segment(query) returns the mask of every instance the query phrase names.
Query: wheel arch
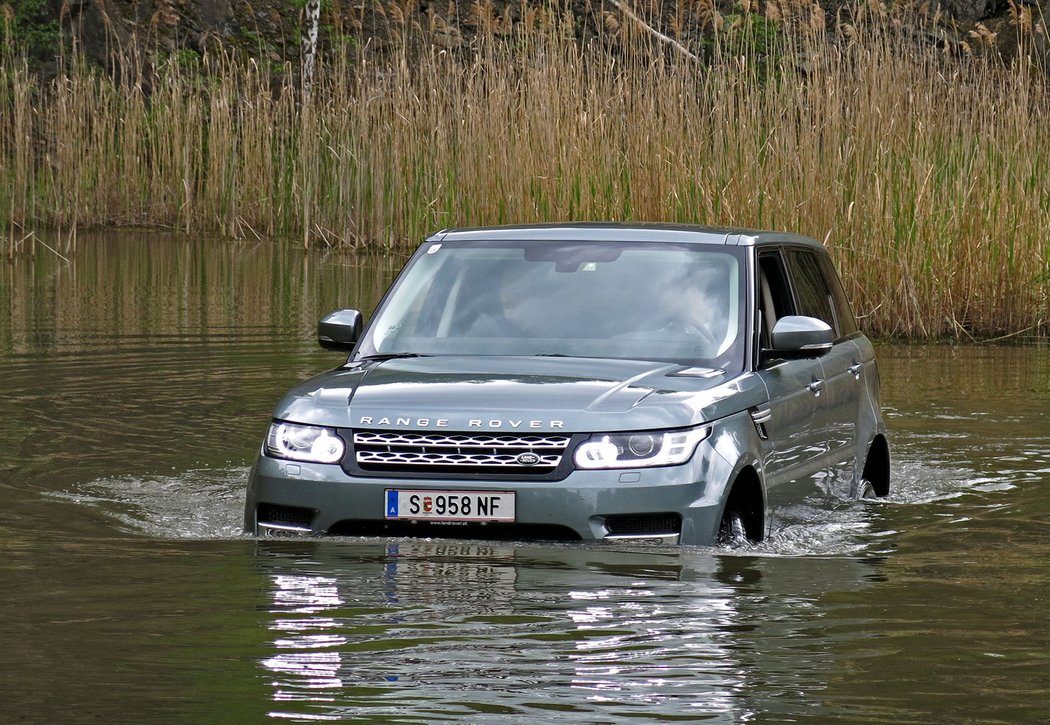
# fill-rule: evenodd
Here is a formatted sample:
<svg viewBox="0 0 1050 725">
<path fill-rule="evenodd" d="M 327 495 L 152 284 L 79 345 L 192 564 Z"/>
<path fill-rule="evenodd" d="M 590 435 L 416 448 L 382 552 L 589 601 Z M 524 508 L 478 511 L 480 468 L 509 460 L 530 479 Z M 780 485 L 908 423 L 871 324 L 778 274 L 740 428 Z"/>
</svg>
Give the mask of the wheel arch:
<svg viewBox="0 0 1050 725">
<path fill-rule="evenodd" d="M 741 514 L 748 539 L 753 542 L 763 541 L 765 534 L 766 504 L 764 489 L 761 478 L 757 470 L 752 465 L 745 465 L 735 475 L 730 486 L 723 507 L 721 519 L 730 511 L 737 511 Z"/>
<path fill-rule="evenodd" d="M 878 434 L 873 439 L 869 446 L 860 480 L 868 480 L 873 486 L 876 496 L 881 497 L 888 495 L 890 488 L 890 455 L 888 441 L 884 435 Z"/>
</svg>

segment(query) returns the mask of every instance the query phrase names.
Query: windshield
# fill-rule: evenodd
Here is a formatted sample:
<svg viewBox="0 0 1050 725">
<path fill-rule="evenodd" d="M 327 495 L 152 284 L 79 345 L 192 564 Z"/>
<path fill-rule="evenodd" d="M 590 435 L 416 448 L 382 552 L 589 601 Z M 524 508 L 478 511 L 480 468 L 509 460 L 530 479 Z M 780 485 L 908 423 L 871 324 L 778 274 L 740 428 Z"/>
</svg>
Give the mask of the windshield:
<svg viewBox="0 0 1050 725">
<path fill-rule="evenodd" d="M 669 244 L 525 242 L 519 243 L 433 243 L 428 243 L 400 277 L 370 326 L 358 355 L 549 355 L 699 362 L 738 370 L 743 360 L 742 258 L 738 249 Z"/>
</svg>

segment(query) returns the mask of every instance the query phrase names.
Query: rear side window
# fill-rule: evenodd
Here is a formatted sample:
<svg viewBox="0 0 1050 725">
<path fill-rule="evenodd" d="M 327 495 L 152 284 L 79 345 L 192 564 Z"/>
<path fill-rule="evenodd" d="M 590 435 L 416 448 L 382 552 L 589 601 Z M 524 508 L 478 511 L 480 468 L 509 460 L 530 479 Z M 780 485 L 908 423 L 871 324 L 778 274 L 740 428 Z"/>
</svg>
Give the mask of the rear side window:
<svg viewBox="0 0 1050 725">
<path fill-rule="evenodd" d="M 798 303 L 798 314 L 821 319 L 834 329 L 839 337 L 843 334 L 833 309 L 831 293 L 816 255 L 808 250 L 791 250 L 788 255 Z"/>
<path fill-rule="evenodd" d="M 836 328 L 841 336 L 848 336 L 858 332 L 858 327 L 834 264 L 827 255 L 819 255 L 818 260 L 824 277 L 830 289 L 831 301 L 839 324 Z"/>
<path fill-rule="evenodd" d="M 788 255 L 799 306 L 798 313 L 823 320 L 833 327 L 838 338 L 846 337 L 857 332 L 858 328 L 836 271 L 828 255 L 804 249 L 790 250 Z"/>
</svg>

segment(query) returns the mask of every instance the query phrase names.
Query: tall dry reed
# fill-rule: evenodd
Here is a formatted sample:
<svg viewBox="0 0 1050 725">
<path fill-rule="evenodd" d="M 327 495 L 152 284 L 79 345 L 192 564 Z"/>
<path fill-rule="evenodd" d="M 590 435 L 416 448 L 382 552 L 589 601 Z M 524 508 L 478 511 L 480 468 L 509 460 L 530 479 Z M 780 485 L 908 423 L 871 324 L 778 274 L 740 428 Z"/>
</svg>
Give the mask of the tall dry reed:
<svg viewBox="0 0 1050 725">
<path fill-rule="evenodd" d="M 207 236 L 299 238 L 304 244 L 401 249 L 444 226 L 595 219 L 661 220 L 796 230 L 823 240 L 833 252 L 866 329 L 877 335 L 931 338 L 1050 334 L 1050 103 L 1046 79 L 1022 62 L 1007 68 L 990 60 L 949 58 L 934 46 L 915 43 L 882 11 L 867 9 L 837 20 L 836 43 L 825 37 L 827 24 L 818 6 L 791 1 L 758 15 L 710 19 L 721 28 L 712 46 L 694 49 L 703 62 L 660 43 L 626 18 L 610 23 L 608 43 L 579 44 L 568 22 L 551 13 L 531 12 L 512 34 L 483 33 L 469 53 L 440 50 L 446 27 L 416 27 L 394 12 L 388 17 L 395 48 L 382 57 L 350 45 L 321 68 L 305 105 L 290 67 L 276 84 L 271 69 L 229 56 L 208 56 L 199 64 L 160 63 L 150 84 L 113 81 L 76 64 L 44 88 L 10 49 L 0 58 L 0 211 L 12 253 L 32 229 L 149 224 Z"/>
</svg>

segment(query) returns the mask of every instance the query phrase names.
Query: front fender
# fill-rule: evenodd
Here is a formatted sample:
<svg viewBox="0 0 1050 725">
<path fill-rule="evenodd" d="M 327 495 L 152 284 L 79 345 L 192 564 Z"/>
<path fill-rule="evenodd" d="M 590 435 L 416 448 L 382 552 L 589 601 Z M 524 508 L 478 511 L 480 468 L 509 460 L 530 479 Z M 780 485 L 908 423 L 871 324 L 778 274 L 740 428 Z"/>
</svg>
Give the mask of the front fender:
<svg viewBox="0 0 1050 725">
<path fill-rule="evenodd" d="M 773 449 L 771 441 L 761 436 L 748 410 L 715 422 L 710 442 L 716 454 L 726 463 L 721 467 L 716 485 L 708 485 L 706 498 L 711 505 L 717 506 L 718 516 L 714 518 L 712 530 L 703 532 L 703 536 L 712 542 L 716 541 L 721 519 L 735 483 L 744 471 L 753 471 L 758 483 L 763 522 L 763 531 L 768 531 L 770 522 L 767 501 L 766 468 Z"/>
</svg>

